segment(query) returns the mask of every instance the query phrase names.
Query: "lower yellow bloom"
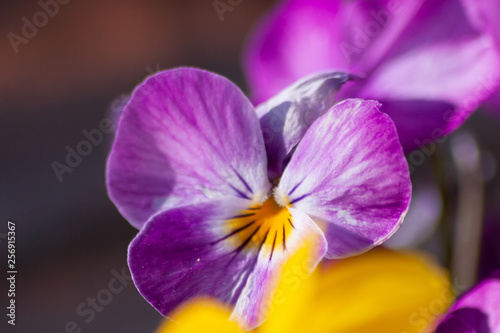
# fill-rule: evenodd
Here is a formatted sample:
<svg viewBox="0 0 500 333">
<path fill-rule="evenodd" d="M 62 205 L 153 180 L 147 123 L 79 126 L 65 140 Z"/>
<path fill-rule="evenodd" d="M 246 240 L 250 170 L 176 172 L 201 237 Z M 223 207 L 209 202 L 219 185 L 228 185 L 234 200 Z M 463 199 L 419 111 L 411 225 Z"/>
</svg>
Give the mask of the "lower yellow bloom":
<svg viewBox="0 0 500 333">
<path fill-rule="evenodd" d="M 452 288 L 446 273 L 429 258 L 421 254 L 396 252 L 382 248 L 377 248 L 367 253 L 342 260 L 328 262 L 319 268 L 309 277 L 300 257 L 289 262 L 283 271 L 279 286 L 271 303 L 263 311 L 268 314 L 268 320 L 253 331 L 261 333 L 281 332 L 342 333 L 420 333 L 425 331 L 426 327 L 431 327 L 438 314 L 445 312 L 454 299 Z M 162 325 L 156 333 L 223 332 L 233 333 L 242 331 L 237 324 L 228 320 L 232 310 L 208 299 L 203 298 L 190 301 L 176 311 Z"/>
</svg>

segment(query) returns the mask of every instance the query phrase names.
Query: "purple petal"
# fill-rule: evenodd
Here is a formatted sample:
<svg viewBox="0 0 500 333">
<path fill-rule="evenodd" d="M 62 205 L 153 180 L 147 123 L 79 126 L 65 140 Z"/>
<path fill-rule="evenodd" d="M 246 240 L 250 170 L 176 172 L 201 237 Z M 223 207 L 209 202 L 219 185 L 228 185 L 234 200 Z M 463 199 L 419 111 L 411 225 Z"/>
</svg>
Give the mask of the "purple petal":
<svg viewBox="0 0 500 333">
<path fill-rule="evenodd" d="M 499 56 L 492 39 L 488 34 L 480 33 L 469 24 L 460 2 L 447 0 L 439 2 L 427 1 L 396 43 L 370 75 L 359 90 L 354 90 L 348 95 L 369 99 L 379 100 L 383 105 L 381 110 L 388 113 L 394 120 L 405 151 L 409 151 L 419 146 L 415 143 L 426 139 L 432 141 L 453 131 L 464 122 L 467 118 L 492 92 L 492 86 L 499 75 L 500 64 Z M 416 118 L 417 110 L 425 113 L 419 118 L 428 118 L 426 122 L 419 121 L 409 127 L 409 123 Z M 432 132 L 438 130 L 440 135 L 434 138 Z M 408 114 L 412 118 L 407 120 L 401 119 Z"/>
<path fill-rule="evenodd" d="M 242 211 L 253 211 L 248 200 L 240 199 L 225 199 L 176 208 L 155 215 L 144 227 L 130 246 L 128 260 L 134 281 L 141 294 L 164 316 L 181 303 L 193 297 L 205 295 L 215 297 L 224 302 L 235 306 L 232 317 L 245 327 L 252 328 L 260 324 L 265 318 L 266 306 L 272 296 L 284 262 L 299 249 L 305 239 L 311 239 L 318 245 L 309 262 L 310 271 L 314 268 L 326 251 L 326 242 L 321 231 L 307 215 L 292 209 L 287 213 L 295 228 L 287 225 L 286 245 L 275 246 L 281 238 L 275 231 L 282 230 L 285 226 L 267 228 L 265 223 L 254 218 L 251 213 L 241 215 Z M 236 219 L 249 222 L 236 229 L 228 223 Z"/>
<path fill-rule="evenodd" d="M 336 69 L 364 76 L 367 80 L 343 89 L 342 96 L 377 100 L 383 103 L 381 110 L 393 117 L 405 151 L 410 151 L 419 145 L 414 142 L 426 142 L 436 140 L 459 127 L 475 109 L 492 94 L 497 87 L 500 74 L 500 55 L 490 35 L 470 23 L 461 2 L 456 0 L 435 1 L 413 0 L 404 2 L 392 1 L 351 1 L 293 0 L 284 3 L 273 11 L 258 27 L 249 42 L 245 59 L 247 75 L 258 100 L 275 93 L 285 86 L 301 77 L 318 71 Z M 426 116 L 416 117 L 421 110 Z"/>
<path fill-rule="evenodd" d="M 265 16 L 257 25 L 246 46 L 244 63 L 246 72 L 256 101 L 260 102 L 276 94 L 282 89 L 303 77 L 316 72 L 335 69 L 339 70 L 366 73 L 386 51 L 411 19 L 423 0 L 407 0 L 403 6 L 391 0 L 361 1 L 318 0 L 292 0 L 283 1 Z"/>
<path fill-rule="evenodd" d="M 443 320 L 436 329 L 435 333 L 479 333 L 458 317 L 451 315 L 446 315 Z"/>
<path fill-rule="evenodd" d="M 407 153 L 416 148 L 431 144 L 435 141 L 439 141 L 446 133 L 450 123 L 457 114 L 453 104 L 446 102 L 422 100 L 377 100 L 382 104 L 381 111 L 389 115 L 395 124 L 397 129 L 401 144 Z"/>
<path fill-rule="evenodd" d="M 279 93 L 283 89 L 297 81 L 301 78 L 317 72 L 346 68 L 337 59 L 344 59 L 335 42 L 337 39 L 330 34 L 341 34 L 337 28 L 339 5 L 339 1 L 310 1 L 312 5 L 305 1 L 283 1 L 265 17 L 261 21 L 257 26 L 246 47 L 244 63 L 247 77 L 253 90 L 253 98 L 255 102 L 260 103 Z M 332 61 L 335 66 L 331 67 Z"/>
<path fill-rule="evenodd" d="M 500 21 L 497 19 L 500 14 L 500 3 L 496 0 L 462 0 L 469 18 L 474 26 L 479 29 L 484 30 L 492 34 L 498 47 L 500 45 Z"/>
<path fill-rule="evenodd" d="M 488 332 L 500 332 L 500 280 L 491 278 L 483 281 L 474 288 L 462 296 L 452 307 L 449 312 L 452 316 L 459 318 L 473 328 L 479 333 Z"/>
<path fill-rule="evenodd" d="M 498 18 L 500 15 L 500 3 L 496 0 L 462 0 L 466 8 L 470 18 L 477 28 L 486 31 L 492 35 L 497 46 L 500 48 L 500 21 Z M 492 75 L 489 79 L 494 81 L 492 85 L 487 86 L 492 88 L 490 89 L 495 91 L 494 93 L 485 103 L 487 107 L 498 115 L 500 115 L 500 81 Z"/>
<path fill-rule="evenodd" d="M 482 32 L 469 23 L 467 15 L 460 1 L 447 0 L 445 1 L 425 1 L 419 11 L 394 43 L 392 47 L 359 87 L 354 87 L 352 91 L 346 92 L 346 96 L 379 100 L 382 104 L 381 111 L 389 114 L 395 122 L 405 153 L 436 140 L 458 128 L 479 105 L 493 93 L 500 74 L 500 56 L 490 35 Z"/>
<path fill-rule="evenodd" d="M 229 196 L 248 198 L 264 197 L 270 187 L 266 174 L 265 146 L 255 110 L 249 101 L 235 85 L 225 78 L 209 72 L 192 68 L 180 68 L 155 74 L 136 88 L 121 117 L 116 139 L 107 164 L 107 184 L 110 197 L 123 215 L 138 229 L 152 216 L 162 210 L 216 197 Z"/>
<path fill-rule="evenodd" d="M 305 212 L 320 223 L 325 222 L 328 248 L 327 258 L 340 258 L 362 252 L 382 243 L 396 231 L 404 217 L 409 205 L 411 193 L 411 185 L 407 163 L 402 151 L 394 125 L 388 116 L 378 111 L 379 102 L 354 99 L 337 104 L 310 128 L 298 146 L 282 177 L 277 193 L 282 195 L 292 206 Z"/>
<path fill-rule="evenodd" d="M 297 82 L 257 107 L 257 111 L 264 136 L 268 161 L 268 173 L 271 180 L 277 179 L 281 176 L 284 166 L 284 160 L 301 139 L 313 122 L 331 108 L 335 103 L 335 96 L 343 84 L 352 78 L 347 73 L 333 72 L 322 72 L 303 79 Z"/>
<path fill-rule="evenodd" d="M 307 261 L 301 264 L 302 273 L 292 272 L 295 274 L 302 274 L 309 275 L 315 268 L 326 253 L 327 249 L 327 242 L 323 233 L 310 217 L 299 210 L 288 208 L 293 222 L 293 226 L 291 234 L 286 239 L 286 249 L 282 245 L 282 249 L 276 247 L 273 252 L 273 247 L 263 247 L 263 251 L 259 255 L 253 274 L 249 276 L 247 284 L 241 294 L 240 298 L 236 304 L 232 317 L 243 323 L 247 323 L 246 329 L 250 329 L 261 324 L 266 319 L 270 304 L 274 295 L 274 291 L 278 286 L 279 280 L 282 276 L 284 266 L 289 259 L 300 250 L 309 242 L 313 242 L 313 248 Z"/>
</svg>

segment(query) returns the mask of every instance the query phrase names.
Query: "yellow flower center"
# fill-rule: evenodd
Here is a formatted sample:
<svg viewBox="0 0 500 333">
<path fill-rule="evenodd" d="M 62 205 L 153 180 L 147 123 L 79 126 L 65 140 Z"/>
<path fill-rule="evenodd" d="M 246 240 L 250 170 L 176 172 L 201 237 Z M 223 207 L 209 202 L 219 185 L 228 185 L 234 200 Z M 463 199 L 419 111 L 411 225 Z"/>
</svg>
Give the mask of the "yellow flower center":
<svg viewBox="0 0 500 333">
<path fill-rule="evenodd" d="M 227 221 L 227 235 L 222 239 L 227 239 L 236 249 L 237 252 L 247 248 L 250 249 L 259 249 L 264 247 L 270 250 L 270 261 L 272 258 L 274 251 L 280 249 L 286 252 L 286 240 L 294 227 L 290 212 L 286 206 L 282 207 L 275 200 L 271 195 L 262 205 L 254 206 L 242 211 L 238 215 L 233 217 Z"/>
</svg>

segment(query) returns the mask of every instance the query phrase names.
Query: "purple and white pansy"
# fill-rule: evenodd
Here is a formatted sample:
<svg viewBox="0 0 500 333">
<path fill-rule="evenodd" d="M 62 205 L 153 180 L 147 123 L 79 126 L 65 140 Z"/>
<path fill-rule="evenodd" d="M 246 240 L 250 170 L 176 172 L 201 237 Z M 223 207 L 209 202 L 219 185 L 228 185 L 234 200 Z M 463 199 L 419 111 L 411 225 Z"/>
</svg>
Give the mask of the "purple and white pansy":
<svg viewBox="0 0 500 333">
<path fill-rule="evenodd" d="M 379 111 L 380 103 L 371 100 L 349 99 L 334 105 L 333 97 L 341 85 L 352 78 L 344 73 L 330 73 L 306 78 L 256 108 L 236 85 L 225 78 L 207 71 L 191 68 L 179 68 L 158 73 L 137 87 L 123 112 L 107 165 L 107 184 L 110 197 L 124 217 L 141 231 L 130 245 L 128 260 L 134 282 L 142 295 L 164 316 L 179 304 L 194 296 L 209 295 L 234 306 L 233 318 L 246 328 L 254 328 L 265 319 L 264 307 L 271 299 L 284 263 L 307 243 L 315 245 L 305 267 L 311 271 L 322 258 L 342 258 L 363 252 L 385 241 L 399 228 L 409 206 L 411 189 L 408 167 L 392 119 Z"/>
</svg>

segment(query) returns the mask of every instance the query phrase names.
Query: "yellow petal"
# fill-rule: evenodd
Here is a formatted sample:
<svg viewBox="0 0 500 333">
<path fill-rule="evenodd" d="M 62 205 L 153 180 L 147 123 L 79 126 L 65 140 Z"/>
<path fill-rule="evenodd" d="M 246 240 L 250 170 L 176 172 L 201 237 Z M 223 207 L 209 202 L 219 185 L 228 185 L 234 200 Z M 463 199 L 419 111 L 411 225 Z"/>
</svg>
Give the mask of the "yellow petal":
<svg viewBox="0 0 500 333">
<path fill-rule="evenodd" d="M 446 273 L 429 258 L 421 254 L 396 252 L 382 248 L 377 248 L 365 254 L 347 259 L 331 262 L 321 267 L 308 277 L 307 259 L 312 248 L 310 243 L 301 250 L 285 265 L 279 286 L 270 306 L 268 321 L 253 331 L 263 333 L 289 332 L 332 333 L 422 333 L 435 320 L 437 314 L 445 312 L 454 299 L 452 288 Z M 200 299 L 189 303 L 174 312 L 171 320 L 167 320 L 156 333 L 221 332 L 242 332 L 236 324 L 227 320 L 230 316 L 231 310 L 210 299 Z"/>
<path fill-rule="evenodd" d="M 228 320 L 232 310 L 214 300 L 209 298 L 197 298 L 179 307 L 170 317 L 165 319 L 155 333 L 237 333 L 242 332 L 236 323 Z"/>
<path fill-rule="evenodd" d="M 382 248 L 377 248 L 365 254 L 331 263 L 323 269 L 313 298 L 309 300 L 309 305 L 304 305 L 301 319 L 309 324 L 308 332 L 373 333 L 421 333 L 435 318 L 437 314 L 445 312 L 455 297 L 447 274 L 428 258 L 420 254 L 412 253 L 400 253 Z"/>
<path fill-rule="evenodd" d="M 317 268 L 311 275 L 311 270 L 314 266 L 311 261 L 316 251 L 317 244 L 312 239 L 308 239 L 283 267 L 281 278 L 269 308 L 267 321 L 263 325 L 258 328 L 259 332 L 264 333 L 291 332 L 309 332 L 310 322 L 304 315 L 307 307 L 314 306 L 312 302 L 317 290 L 320 279 L 320 275 Z"/>
</svg>

